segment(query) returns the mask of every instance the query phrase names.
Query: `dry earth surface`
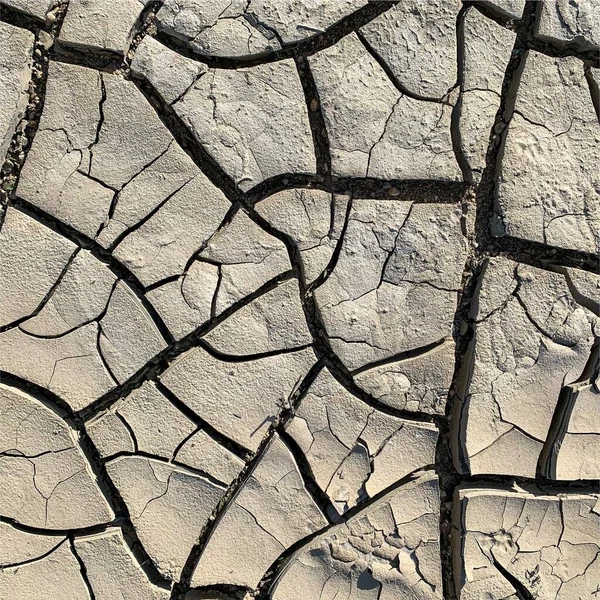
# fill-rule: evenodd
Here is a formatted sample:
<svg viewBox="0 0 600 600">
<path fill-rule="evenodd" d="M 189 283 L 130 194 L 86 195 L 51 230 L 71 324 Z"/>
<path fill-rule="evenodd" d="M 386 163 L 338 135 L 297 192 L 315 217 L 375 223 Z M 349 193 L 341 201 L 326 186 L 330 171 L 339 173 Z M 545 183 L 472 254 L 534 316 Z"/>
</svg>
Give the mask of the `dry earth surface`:
<svg viewBox="0 0 600 600">
<path fill-rule="evenodd" d="M 600 124 L 600 2 L 593 0 L 0 0 L 0 600 L 596 600 L 600 595 L 600 393 L 598 387 L 600 324 Z"/>
</svg>

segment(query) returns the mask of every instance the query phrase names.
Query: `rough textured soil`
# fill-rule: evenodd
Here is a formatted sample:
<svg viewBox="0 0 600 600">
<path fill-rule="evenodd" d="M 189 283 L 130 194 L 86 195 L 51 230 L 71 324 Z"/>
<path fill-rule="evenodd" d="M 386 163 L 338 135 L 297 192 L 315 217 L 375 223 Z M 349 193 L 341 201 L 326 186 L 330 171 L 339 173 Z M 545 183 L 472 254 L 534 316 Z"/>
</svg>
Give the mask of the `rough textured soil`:
<svg viewBox="0 0 600 600">
<path fill-rule="evenodd" d="M 0 600 L 594 600 L 600 593 L 600 272 L 600 4 L 595 0 L 0 0 Z"/>
</svg>

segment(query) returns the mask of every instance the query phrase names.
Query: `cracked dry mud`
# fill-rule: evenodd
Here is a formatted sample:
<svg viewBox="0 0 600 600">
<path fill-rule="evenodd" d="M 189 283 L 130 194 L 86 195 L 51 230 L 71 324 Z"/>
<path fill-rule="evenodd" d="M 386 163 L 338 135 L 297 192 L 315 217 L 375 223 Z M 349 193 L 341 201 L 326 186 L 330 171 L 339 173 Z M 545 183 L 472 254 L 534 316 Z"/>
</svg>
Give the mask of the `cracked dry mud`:
<svg viewBox="0 0 600 600">
<path fill-rule="evenodd" d="M 600 168 L 600 3 L 589 0 L 0 0 L 0 600 L 593 600 L 600 595 Z"/>
</svg>

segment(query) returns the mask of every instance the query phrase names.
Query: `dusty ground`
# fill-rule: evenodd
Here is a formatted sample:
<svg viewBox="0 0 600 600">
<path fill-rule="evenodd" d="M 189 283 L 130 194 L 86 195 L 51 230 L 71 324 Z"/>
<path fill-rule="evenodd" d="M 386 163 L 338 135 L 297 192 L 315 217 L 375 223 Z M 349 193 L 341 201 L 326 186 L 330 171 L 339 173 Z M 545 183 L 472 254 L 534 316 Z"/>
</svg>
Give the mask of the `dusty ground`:
<svg viewBox="0 0 600 600">
<path fill-rule="evenodd" d="M 330 0 L 0 0 L 0 600 L 268 599 L 277 600 L 590 600 L 600 593 L 600 397 L 598 388 L 600 191 L 600 6 L 593 0 L 408 0 L 404 1 Z"/>
</svg>

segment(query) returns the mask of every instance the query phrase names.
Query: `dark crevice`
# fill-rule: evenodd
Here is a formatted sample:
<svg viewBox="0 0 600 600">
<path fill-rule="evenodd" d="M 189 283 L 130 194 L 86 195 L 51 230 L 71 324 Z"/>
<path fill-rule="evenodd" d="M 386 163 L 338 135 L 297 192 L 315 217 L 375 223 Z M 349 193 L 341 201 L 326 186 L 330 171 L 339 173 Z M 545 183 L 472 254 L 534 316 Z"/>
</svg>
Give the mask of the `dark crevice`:
<svg viewBox="0 0 600 600">
<path fill-rule="evenodd" d="M 386 365 L 422 356 L 432 351 L 446 343 L 447 339 L 445 338 L 422 347 L 409 350 L 365 365 L 350 372 L 352 376 Z"/>
<path fill-rule="evenodd" d="M 120 520 L 116 519 L 114 522 L 73 529 L 53 529 L 41 528 L 27 525 L 8 517 L 0 516 L 0 522 L 4 522 L 15 529 L 32 535 L 65 537 L 74 535 L 77 536 L 84 536 L 97 534 L 105 532 L 109 527 L 119 527 Z"/>
<path fill-rule="evenodd" d="M 54 552 L 63 544 L 68 541 L 65 539 L 60 539 L 60 535 L 56 538 L 61 540 L 53 547 L 48 551 L 40 555 L 33 558 L 22 560 L 18 562 L 14 563 L 8 563 L 0 564 L 0 571 L 6 569 L 14 568 L 23 566 L 44 560 L 46 558 Z M 47 531 L 44 535 L 48 535 Z M 0 522 L 3 521 L 0 517 Z"/>
<path fill-rule="evenodd" d="M 7 200 L 17 187 L 22 168 L 30 150 L 38 128 L 45 101 L 46 87 L 51 51 L 48 47 L 48 41 L 52 36 L 57 37 L 60 31 L 65 14 L 67 2 L 60 0 L 53 4 L 51 11 L 55 21 L 42 27 L 27 20 L 23 13 L 4 6 L 0 7 L 0 18 L 3 22 L 13 16 L 16 22 L 32 25 L 35 38 L 32 57 L 31 76 L 27 89 L 28 98 L 21 120 L 17 124 L 6 156 L 0 157 L 3 163 L 0 175 L 0 231 L 3 223 L 5 212 L 1 209 L 7 205 Z"/>
<path fill-rule="evenodd" d="M 488 255 L 493 256 L 501 254 L 513 260 L 539 268 L 549 270 L 553 265 L 557 266 L 570 267 L 598 274 L 600 262 L 597 254 L 549 246 L 541 242 L 527 240 L 510 236 L 504 236 L 491 241 L 488 247 Z"/>
<path fill-rule="evenodd" d="M 26 29 L 34 33 L 38 33 L 40 30 L 49 31 L 49 28 L 46 22 L 33 15 L 31 15 L 21 11 L 17 8 L 15 8 L 2 4 L 0 7 L 0 21 L 19 28 Z"/>
<path fill-rule="evenodd" d="M 125 451 L 121 451 L 106 458 L 104 462 L 109 463 L 123 457 L 139 457 L 163 463 L 171 466 L 175 468 L 179 468 L 185 471 L 202 477 L 218 487 L 224 488 L 226 486 L 223 482 L 207 472 L 193 467 L 175 460 L 136 449 L 135 452 Z"/>
<path fill-rule="evenodd" d="M 124 416 L 120 414 L 117 409 L 115 413 L 116 418 L 120 421 L 127 431 L 130 437 L 134 447 L 134 452 L 138 452 L 139 448 L 137 437 L 133 429 Z M 110 457 L 111 459 L 114 457 Z"/>
<path fill-rule="evenodd" d="M 322 367 L 322 363 L 316 362 L 291 395 L 288 403 L 284 403 L 279 414 L 271 424 L 268 431 L 263 438 L 256 452 L 248 456 L 245 467 L 229 487 L 227 492 L 213 512 L 198 540 L 187 559 L 179 583 L 174 586 L 172 600 L 181 600 L 189 589 L 191 577 L 212 534 L 223 516 L 244 484 L 248 479 L 262 458 L 276 431 L 282 428 L 293 416 L 295 408 L 306 393 Z"/>
<path fill-rule="evenodd" d="M 535 598 L 525 585 L 518 580 L 518 578 L 511 574 L 496 558 L 492 549 L 490 553 L 492 560 L 494 566 L 498 571 L 513 587 L 515 591 L 515 594 L 519 600 L 535 600 Z"/>
<path fill-rule="evenodd" d="M 339 259 L 344 242 L 345 237 L 349 223 L 353 202 L 352 198 L 350 197 L 347 204 L 344 219 L 344 223 L 330 260 L 321 274 L 312 282 L 306 286 L 306 294 L 312 293 L 316 289 L 325 283 L 335 268 Z M 302 281 L 306 281 L 304 277 Z"/>
<path fill-rule="evenodd" d="M 401 95 L 419 101 L 431 102 L 441 104 L 449 104 L 447 97 L 451 90 L 449 90 L 444 96 L 439 98 L 424 96 L 411 91 L 401 83 L 387 63 L 369 42 L 360 30 L 355 33 L 365 49 L 368 53 L 378 64 L 385 73 L 387 77 Z"/>
<path fill-rule="evenodd" d="M 145 288 L 133 273 L 96 242 L 76 229 L 19 197 L 13 197 L 10 204 L 30 217 L 36 220 L 55 232 L 69 240 L 81 248 L 89 250 L 98 260 L 106 264 L 117 277 L 126 283 L 138 298 L 160 332 L 168 343 L 172 343 L 173 339 L 171 334 L 156 310 L 145 297 Z"/>
<path fill-rule="evenodd" d="M 463 182 L 428 180 L 410 180 L 380 179 L 369 177 L 334 177 L 328 178 L 321 175 L 301 174 L 283 174 L 268 179 L 251 188 L 244 196 L 246 202 L 253 204 L 275 193 L 286 189 L 297 188 L 317 189 L 336 194 L 347 194 L 356 199 L 364 198 L 371 199 L 383 199 L 421 203 L 445 203 L 450 204 L 460 202 L 470 185 Z"/>
<path fill-rule="evenodd" d="M 245 57 L 224 57 L 210 56 L 194 52 L 188 43 L 163 32 L 157 34 L 156 39 L 177 53 L 193 60 L 201 62 L 213 68 L 234 69 L 259 65 L 296 57 L 303 57 L 308 56 L 334 45 L 342 38 L 365 25 L 397 4 L 399 0 L 387 0 L 383 1 L 375 0 L 343 18 L 323 32 L 309 38 L 293 43 L 284 44 L 281 50 Z"/>
<path fill-rule="evenodd" d="M 83 581 L 88 591 L 89 596 L 91 600 L 96 600 L 96 597 L 94 593 L 93 588 L 91 584 L 87 575 L 87 568 L 84 562 L 78 554 L 72 537 L 69 537 L 68 541 L 71 552 L 75 558 L 79 565 L 80 569 L 80 574 Z"/>
<path fill-rule="evenodd" d="M 305 350 L 311 347 L 311 344 L 307 344 L 295 347 L 285 348 L 259 353 L 243 355 L 234 355 L 223 353 L 216 349 L 208 342 L 202 339 L 199 339 L 197 345 L 200 347 L 213 357 L 223 362 L 239 363 L 253 361 L 271 357 L 293 353 Z"/>
<path fill-rule="evenodd" d="M 151 582 L 165 588 L 170 588 L 170 582 L 160 575 L 151 559 L 142 546 L 131 521 L 128 508 L 108 475 L 102 459 L 87 432 L 80 416 L 69 407 L 65 401 L 55 394 L 38 385 L 6 372 L 0 372 L 0 379 L 3 383 L 16 388 L 28 394 L 50 408 L 68 424 L 77 434 L 80 448 L 88 462 L 99 489 L 106 499 L 116 516 L 115 522 L 76 530 L 56 531 L 71 536 L 75 534 L 79 535 L 95 533 L 103 531 L 109 526 L 116 525 L 121 527 L 126 541 L 139 565 L 145 572 Z"/>
<path fill-rule="evenodd" d="M 198 415 L 182 401 L 167 387 L 160 381 L 155 382 L 156 387 L 171 403 L 176 408 L 195 424 L 198 429 L 203 431 L 221 445 L 246 462 L 252 454 L 247 449 L 223 434 Z"/>
<path fill-rule="evenodd" d="M 313 140 L 317 166 L 317 175 L 321 175 L 328 178 L 331 177 L 331 165 L 330 144 L 324 116 L 317 87 L 312 74 L 308 60 L 304 57 L 297 57 L 295 60 L 301 83 L 303 88 Z"/>
<path fill-rule="evenodd" d="M 413 471 L 377 494 L 359 503 L 347 511 L 343 516 L 339 517 L 338 521 L 329 525 L 314 533 L 309 535 L 292 545 L 281 554 L 266 572 L 265 575 L 257 587 L 254 597 L 257 600 L 270 600 L 271 596 L 270 592 L 273 585 L 279 575 L 296 553 L 307 547 L 317 538 L 326 535 L 334 528 L 348 521 L 361 512 L 367 510 L 385 496 L 398 489 L 406 485 L 424 473 L 426 468 Z"/>
<path fill-rule="evenodd" d="M 309 463 L 301 449 L 293 438 L 287 433 L 285 429 L 280 427 L 277 431 L 280 437 L 293 456 L 303 480 L 306 489 L 313 501 L 330 523 L 338 522 L 340 517 L 327 494 L 323 491 L 317 483 Z"/>
<path fill-rule="evenodd" d="M 464 152 L 460 123 L 460 119 L 463 108 L 464 74 L 465 56 L 464 58 L 465 38 L 464 23 L 468 11 L 468 7 L 463 6 L 457 16 L 456 24 L 457 46 L 457 85 L 459 93 L 455 104 L 452 109 L 450 130 L 454 154 L 465 181 L 471 184 L 473 183 L 473 173 Z"/>
<path fill-rule="evenodd" d="M 235 303 L 220 314 L 214 319 L 209 320 L 179 341 L 169 342 L 168 346 L 154 357 L 129 378 L 103 395 L 79 412 L 79 416 L 87 421 L 99 413 L 108 409 L 120 398 L 128 394 L 148 380 L 155 379 L 167 369 L 172 361 L 185 352 L 197 346 L 201 338 L 220 323 L 224 321 L 235 312 L 262 295 L 270 291 L 292 276 L 289 271 L 279 275 L 266 283 L 253 293 Z"/>
<path fill-rule="evenodd" d="M 46 305 L 58 287 L 72 264 L 80 249 L 77 248 L 67 261 L 61 272 L 56 280 L 39 304 L 31 313 L 12 322 L 6 325 L 0 326 L 0 334 L 19 326 L 30 319 L 38 315 Z"/>
</svg>

